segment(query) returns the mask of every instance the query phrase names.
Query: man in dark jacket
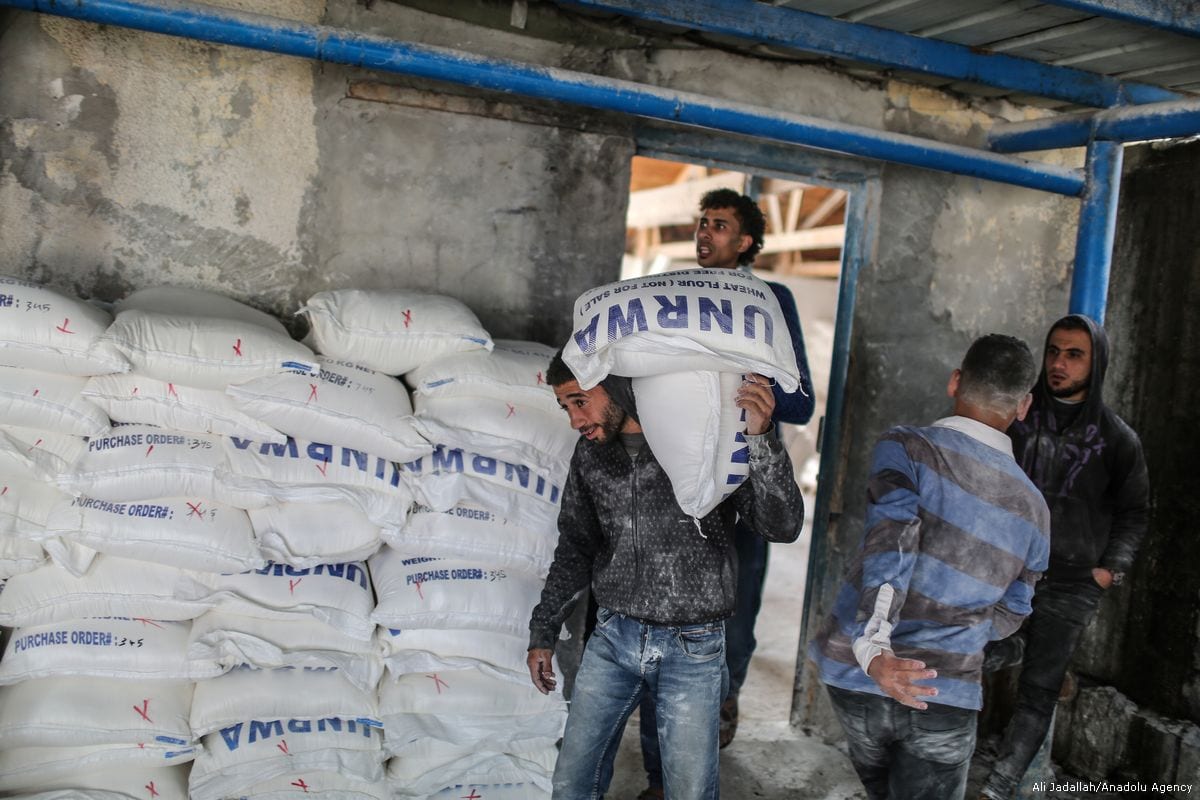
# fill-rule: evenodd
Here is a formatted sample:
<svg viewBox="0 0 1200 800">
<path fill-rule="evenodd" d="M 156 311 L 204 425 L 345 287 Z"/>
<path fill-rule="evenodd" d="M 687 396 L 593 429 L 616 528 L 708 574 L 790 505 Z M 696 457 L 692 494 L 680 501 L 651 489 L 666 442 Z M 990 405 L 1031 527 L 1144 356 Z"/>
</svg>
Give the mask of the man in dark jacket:
<svg viewBox="0 0 1200 800">
<path fill-rule="evenodd" d="M 626 720 L 646 693 L 655 699 L 666 789 L 673 799 L 718 797 L 718 712 L 726 688 L 724 622 L 735 608 L 734 518 L 740 514 L 771 541 L 794 542 L 803 523 L 803 504 L 788 459 L 770 424 L 775 399 L 765 378 L 750 375 L 738 393 L 737 405 L 745 411 L 750 477 L 727 500 L 699 521 L 688 516 L 677 503 L 669 480 L 647 445 L 634 414 L 627 379 L 609 378 L 594 389 L 583 390 L 560 358 L 553 360 L 546 378 L 581 438 L 573 455 L 559 515 L 559 541 L 540 601 L 531 614 L 528 665 L 533 684 L 545 693 L 556 685 L 550 659 L 558 634 L 576 599 L 589 585 L 599 605 L 596 627 L 584 651 L 554 777 L 555 798 L 601 797 L 611 780 L 612 764 Z"/>
<path fill-rule="evenodd" d="M 1004 800 L 1012 796 L 1046 736 L 1067 668 L 1081 635 L 1095 613 L 1104 590 L 1120 582 L 1131 565 L 1146 528 L 1149 485 L 1139 436 L 1102 402 L 1101 391 L 1108 360 L 1108 339 L 1102 328 L 1087 317 L 1073 314 L 1056 321 L 1047 336 L 1043 368 L 1028 416 L 1008 430 L 1018 463 L 1042 492 L 1051 511 L 1051 546 L 1048 572 L 1036 588 L 1032 614 L 1022 632 L 999 643 L 988 659 L 992 668 L 1023 660 L 1016 711 L 1008 726 L 998 758 L 983 788 L 983 797 Z"/>
</svg>

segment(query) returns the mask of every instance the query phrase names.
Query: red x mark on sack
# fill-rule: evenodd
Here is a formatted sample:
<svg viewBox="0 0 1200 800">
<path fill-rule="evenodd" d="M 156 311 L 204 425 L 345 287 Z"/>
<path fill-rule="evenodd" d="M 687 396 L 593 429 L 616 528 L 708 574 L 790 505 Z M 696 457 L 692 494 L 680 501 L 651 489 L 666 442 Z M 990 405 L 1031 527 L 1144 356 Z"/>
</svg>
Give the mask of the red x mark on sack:
<svg viewBox="0 0 1200 800">
<path fill-rule="evenodd" d="M 153 720 L 150 719 L 148 715 L 148 709 L 149 699 L 144 699 L 141 707 L 133 706 L 133 708 L 137 714 L 143 718 L 147 723 L 153 724 Z"/>
</svg>

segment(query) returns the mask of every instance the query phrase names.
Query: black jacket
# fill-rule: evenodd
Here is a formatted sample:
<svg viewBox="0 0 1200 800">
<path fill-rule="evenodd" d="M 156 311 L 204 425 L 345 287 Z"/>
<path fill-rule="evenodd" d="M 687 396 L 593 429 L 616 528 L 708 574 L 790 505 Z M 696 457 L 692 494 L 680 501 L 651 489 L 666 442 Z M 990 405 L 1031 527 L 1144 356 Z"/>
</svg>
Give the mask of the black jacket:
<svg viewBox="0 0 1200 800">
<path fill-rule="evenodd" d="M 1044 366 L 1033 392 L 1034 402 L 1025 420 L 1015 422 L 1008 431 L 1018 463 L 1043 494 L 1051 511 L 1051 551 L 1048 577 L 1074 581 L 1091 580 L 1091 569 L 1098 566 L 1120 573 L 1130 568 L 1146 528 L 1149 487 L 1147 470 L 1139 438 L 1127 424 L 1102 402 L 1102 386 L 1108 362 L 1109 344 L 1103 329 L 1084 315 L 1070 315 L 1084 322 L 1091 334 L 1093 356 L 1089 392 L 1073 420 L 1060 431 L 1055 407 L 1061 404 L 1050 395 Z"/>
<path fill-rule="evenodd" d="M 790 461 L 773 431 L 760 436 L 746 436 L 750 449 L 750 477 L 729 498 L 698 522 L 680 509 L 668 478 L 647 445 L 632 459 L 618 439 L 600 444 L 581 438 L 573 455 L 559 515 L 559 541 L 539 604 L 534 608 L 530 623 L 530 648 L 554 648 L 562 624 L 582 591 L 590 584 L 599 606 L 654 624 L 673 625 L 701 623 L 729 617 L 735 608 L 736 560 L 733 542 L 735 514 L 742 514 L 757 532 L 771 541 L 790 542 L 798 538 L 803 520 L 803 502 L 793 477 Z"/>
</svg>

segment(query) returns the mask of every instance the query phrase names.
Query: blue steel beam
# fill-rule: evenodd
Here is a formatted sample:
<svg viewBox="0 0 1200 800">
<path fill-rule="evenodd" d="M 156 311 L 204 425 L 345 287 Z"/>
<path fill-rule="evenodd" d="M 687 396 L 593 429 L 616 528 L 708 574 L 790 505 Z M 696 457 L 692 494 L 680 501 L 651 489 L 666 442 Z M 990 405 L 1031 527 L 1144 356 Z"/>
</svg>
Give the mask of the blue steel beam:
<svg viewBox="0 0 1200 800">
<path fill-rule="evenodd" d="M 175 0 L 0 0 L 0 4 L 54 15 L 413 76 L 751 136 L 869 158 L 976 177 L 1076 197 L 1084 191 L 1081 172 L 939 142 L 804 116 L 621 80 L 479 56 L 304 23 Z"/>
<path fill-rule="evenodd" d="M 1128 142 L 1190 137 L 1200 134 L 1200 99 L 1110 109 L 1095 113 L 1073 114 L 1026 122 L 998 125 L 989 133 L 988 142 L 993 151 L 1009 153 L 1082 146 L 1093 139 Z"/>
<path fill-rule="evenodd" d="M 1128 103 L 1144 103 L 1180 99 L 1182 95 L 1157 86 L 1128 82 L 1078 69 L 1049 65 L 1013 56 L 993 54 L 975 48 L 846 21 L 794 9 L 770 6 L 756 0 L 555 0 L 560 5 L 621 14 L 630 17 L 744 39 L 773 46 L 789 48 L 891 68 L 971 82 L 1092 107 L 1106 107 Z"/>
<path fill-rule="evenodd" d="M 1087 315 L 1100 324 L 1104 321 L 1115 231 L 1123 155 L 1123 144 L 1110 141 L 1095 141 L 1089 145 L 1085 170 L 1088 177 L 1088 184 L 1081 205 L 1076 244 L 1076 252 L 1069 299 L 1069 312 Z"/>
<path fill-rule="evenodd" d="M 1200 36 L 1200 8 L 1194 0 L 1041 0 L 1048 4 L 1062 6 L 1092 14 L 1157 28 L 1186 36 Z"/>
</svg>

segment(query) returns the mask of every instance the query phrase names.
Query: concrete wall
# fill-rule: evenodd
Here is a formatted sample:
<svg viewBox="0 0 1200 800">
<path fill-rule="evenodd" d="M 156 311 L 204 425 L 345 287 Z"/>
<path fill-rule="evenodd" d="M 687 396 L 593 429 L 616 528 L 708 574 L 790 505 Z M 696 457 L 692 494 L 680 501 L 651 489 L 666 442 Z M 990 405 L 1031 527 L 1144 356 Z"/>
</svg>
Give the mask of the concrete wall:
<svg viewBox="0 0 1200 800">
<path fill-rule="evenodd" d="M 276 313 L 289 314 L 314 292 L 336 287 L 407 288 L 455 295 L 470 305 L 493 335 L 556 341 L 566 337 L 572 300 L 586 288 L 617 277 L 624 238 L 623 220 L 633 142 L 626 136 L 480 116 L 469 106 L 463 113 L 348 98 L 349 82 L 376 76 L 302 60 L 7 11 L 0 40 L 0 153 L 4 166 L 0 180 L 0 270 L 55 283 L 83 295 L 110 301 L 139 286 L 179 283 L 218 289 Z M 356 16 L 370 16 L 374 28 L 420 39 L 423 24 L 447 28 L 443 20 L 383 2 L 371 13 L 350 2 L 327 9 L 319 2 L 283 0 L 254 4 L 256 11 L 307 21 L 357 25 Z"/>
<path fill-rule="evenodd" d="M 1200 142 L 1170 146 L 1140 146 L 1127 149 L 1106 326 L 1113 343 L 1113 359 L 1105 387 L 1106 400 L 1140 433 L 1150 472 L 1152 511 L 1141 553 L 1124 586 L 1106 597 L 1099 616 L 1087 631 L 1072 666 L 1083 687 L 1076 699 L 1062 708 L 1054 754 L 1073 774 L 1094 779 L 1116 776 L 1149 782 L 1193 784 L 1193 793 L 1174 796 L 1200 796 L 1200 668 L 1200 557 L 1193 533 L 1200 509 L 1191 459 L 1199 444 L 1200 418 L 1191 399 L 1200 382 L 1200 319 L 1194 310 L 1200 302 L 1200 231 L 1194 223 L 1200 204 Z"/>
<path fill-rule="evenodd" d="M 0 268 L 108 301 L 140 285 L 183 283 L 219 289 L 277 313 L 291 313 L 312 291 L 343 286 L 419 288 L 456 295 L 472 306 L 493 334 L 560 342 L 568 331 L 570 302 L 583 289 L 616 276 L 622 252 L 629 160 L 636 148 L 628 121 L 303 61 L 9 11 L 0 25 Z M 1065 307 L 1077 204 L 1064 198 L 920 170 L 888 167 L 881 173 L 872 260 L 863 270 L 854 322 L 842 467 L 837 474 L 830 557 L 817 575 L 820 598 L 812 619 L 825 615 L 848 554 L 860 539 L 867 458 L 875 437 L 892 424 L 929 422 L 948 411 L 944 383 L 971 339 L 989 330 L 1020 334 L 1032 342 Z M 533 4 L 524 31 L 507 26 L 512 3 L 494 1 L 425 3 L 278 0 L 255 3 L 255 10 L 480 53 L 578 69 L 871 126 L 972 144 L 997 119 L 1018 119 L 1039 113 L 994 101 L 974 102 L 893 81 L 866 83 L 817 67 L 743 56 L 614 24 L 581 20 L 546 4 Z M 832 732 L 810 675 L 804 673 L 795 720 Z M 1078 165 L 1077 152 L 1059 159 Z"/>
</svg>

